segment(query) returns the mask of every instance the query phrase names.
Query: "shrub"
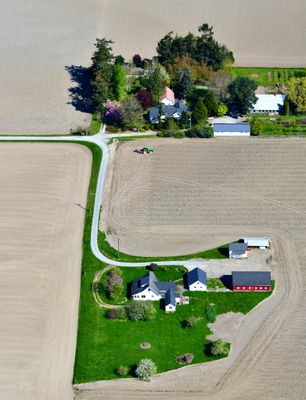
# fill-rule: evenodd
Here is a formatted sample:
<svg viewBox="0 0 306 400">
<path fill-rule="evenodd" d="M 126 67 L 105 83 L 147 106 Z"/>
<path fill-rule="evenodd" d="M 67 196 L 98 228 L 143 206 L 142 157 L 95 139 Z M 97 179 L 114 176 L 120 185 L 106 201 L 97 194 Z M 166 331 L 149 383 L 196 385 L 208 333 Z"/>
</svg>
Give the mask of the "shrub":
<svg viewBox="0 0 306 400">
<path fill-rule="evenodd" d="M 157 264 L 153 263 L 151 263 L 148 267 L 147 265 L 147 269 L 151 271 L 156 271 L 160 268 Z"/>
<path fill-rule="evenodd" d="M 123 286 L 123 280 L 121 271 L 118 269 L 113 269 L 109 274 L 107 279 L 104 285 L 104 289 L 106 292 L 108 297 L 113 300 L 118 298 L 122 292 Z"/>
<path fill-rule="evenodd" d="M 183 138 L 185 137 L 185 133 L 180 131 L 176 133 L 174 137 L 178 139 Z"/>
<path fill-rule="evenodd" d="M 210 323 L 214 323 L 216 320 L 216 311 L 215 306 L 214 304 L 210 304 L 205 308 L 205 312 L 207 319 Z"/>
<path fill-rule="evenodd" d="M 125 366 L 121 366 L 117 368 L 116 373 L 121 376 L 126 376 L 128 374 L 129 370 L 129 368 Z"/>
<path fill-rule="evenodd" d="M 164 136 L 167 137 L 175 137 L 178 132 L 179 128 L 175 121 L 171 118 L 168 118 L 165 123 Z"/>
<path fill-rule="evenodd" d="M 127 307 L 126 306 L 126 311 L 127 315 L 130 320 L 135 321 L 144 320 L 144 321 L 152 319 L 156 311 L 152 303 L 147 301 L 134 301 L 132 304 Z"/>
<path fill-rule="evenodd" d="M 187 318 L 184 322 L 185 329 L 186 328 L 190 328 L 194 327 L 197 323 L 198 322 L 198 318 L 194 316 L 191 316 Z"/>
<path fill-rule="evenodd" d="M 229 351 L 229 344 L 220 339 L 218 340 L 212 344 L 211 349 L 211 354 L 214 356 L 224 356 L 228 355 Z"/>
<path fill-rule="evenodd" d="M 202 99 L 199 99 L 195 105 L 192 113 L 192 117 L 195 123 L 201 123 L 207 120 L 208 115 L 208 111 Z"/>
<path fill-rule="evenodd" d="M 176 358 L 176 362 L 179 364 L 189 364 L 193 361 L 194 357 L 194 355 L 190 353 L 186 353 L 181 355 Z"/>
<path fill-rule="evenodd" d="M 192 129 L 188 131 L 187 135 L 190 137 L 208 138 L 212 137 L 213 131 L 212 127 L 208 126 L 210 125 L 202 124 L 196 124 Z"/>
<path fill-rule="evenodd" d="M 182 274 L 187 272 L 188 271 L 186 267 L 184 266 L 177 266 L 176 269 L 177 272 L 181 272 Z"/>
<path fill-rule="evenodd" d="M 150 377 L 156 374 L 157 370 L 155 363 L 150 359 L 142 359 L 138 364 L 136 369 L 135 372 L 136 376 L 140 379 L 146 381 L 150 381 Z"/>
<path fill-rule="evenodd" d="M 113 320 L 123 320 L 127 318 L 126 312 L 124 308 L 111 308 L 107 313 L 107 318 Z"/>
</svg>

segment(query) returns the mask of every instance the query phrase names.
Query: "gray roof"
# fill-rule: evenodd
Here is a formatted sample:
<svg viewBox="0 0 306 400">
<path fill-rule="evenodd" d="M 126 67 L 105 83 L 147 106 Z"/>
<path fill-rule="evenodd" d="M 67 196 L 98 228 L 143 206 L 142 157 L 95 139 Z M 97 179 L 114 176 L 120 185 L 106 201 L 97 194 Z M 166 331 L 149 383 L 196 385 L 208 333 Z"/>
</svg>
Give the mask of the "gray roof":
<svg viewBox="0 0 306 400">
<path fill-rule="evenodd" d="M 233 251 L 235 253 L 245 253 L 248 249 L 248 244 L 246 243 L 230 243 L 229 246 L 229 251 Z"/>
<path fill-rule="evenodd" d="M 233 271 L 232 274 L 232 285 L 235 286 L 270 286 L 271 284 L 271 272 L 267 271 Z"/>
<path fill-rule="evenodd" d="M 242 132 L 249 133 L 251 132 L 250 125 L 249 123 L 215 123 L 214 122 L 213 127 L 214 132 Z"/>
<path fill-rule="evenodd" d="M 182 114 L 183 111 L 187 111 L 188 109 L 186 105 L 181 101 L 177 101 L 174 105 L 161 105 L 162 112 L 167 118 L 171 118 L 176 113 Z M 160 110 L 160 106 L 156 106 L 149 109 L 149 118 L 152 123 L 157 123 Z"/>
<path fill-rule="evenodd" d="M 142 277 L 133 281 L 131 285 L 131 294 L 133 295 L 139 293 L 143 291 L 148 287 L 152 289 L 155 293 L 159 294 L 159 290 L 156 285 L 157 279 L 155 275 L 152 271 L 150 271 Z"/>
<path fill-rule="evenodd" d="M 159 281 L 154 273 L 155 272 L 150 271 L 142 277 L 135 280 L 131 283 L 131 294 L 134 295 L 142 292 L 146 289 L 149 288 L 155 292 L 155 293 L 161 295 L 163 298 L 168 290 L 175 292 L 176 288 L 176 283 L 174 282 L 169 282 Z"/>
<path fill-rule="evenodd" d="M 202 270 L 198 268 L 194 268 L 192 271 L 188 272 L 187 277 L 188 285 L 190 285 L 198 281 L 206 285 L 207 283 L 207 273 Z"/>
<path fill-rule="evenodd" d="M 175 291 L 171 290 L 169 290 L 165 293 L 164 304 L 165 306 L 170 305 L 170 304 L 175 306 L 176 305 L 175 296 Z"/>
</svg>

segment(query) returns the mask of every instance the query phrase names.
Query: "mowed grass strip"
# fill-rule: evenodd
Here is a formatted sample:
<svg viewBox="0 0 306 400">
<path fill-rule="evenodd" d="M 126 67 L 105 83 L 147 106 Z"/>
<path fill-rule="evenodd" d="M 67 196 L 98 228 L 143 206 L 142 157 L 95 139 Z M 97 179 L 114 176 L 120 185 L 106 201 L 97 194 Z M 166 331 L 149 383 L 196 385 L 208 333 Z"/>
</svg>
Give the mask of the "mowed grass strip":
<svg viewBox="0 0 306 400">
<path fill-rule="evenodd" d="M 116 321 L 107 319 L 106 315 L 107 311 L 98 307 L 91 294 L 91 288 L 84 287 L 88 297 L 84 292 L 82 297 L 84 301 L 81 306 L 78 343 L 74 380 L 77 383 L 92 381 L 119 378 L 115 370 L 121 365 L 129 368 L 128 376 L 132 376 L 133 367 L 143 358 L 150 358 L 157 364 L 158 373 L 181 367 L 175 360 L 177 356 L 186 353 L 192 353 L 194 357 L 193 364 L 215 360 L 218 357 L 213 357 L 207 352 L 211 342 L 205 338 L 210 332 L 204 308 L 211 303 L 215 304 L 217 314 L 221 314 L 229 311 L 247 313 L 260 302 L 268 297 L 271 293 L 240 293 L 228 292 L 224 293 L 192 292 L 184 292 L 190 296 L 190 305 L 177 306 L 177 311 L 172 314 L 167 314 L 162 310 L 160 302 L 153 302 L 157 313 L 151 321 Z M 147 271 L 142 268 L 121 268 L 125 283 L 132 278 L 140 277 Z M 184 322 L 190 315 L 198 318 L 197 324 L 192 328 L 184 328 Z M 147 350 L 143 350 L 138 347 L 143 342 L 149 342 L 152 347 Z"/>
<path fill-rule="evenodd" d="M 256 82 L 258 86 L 274 86 L 277 84 L 287 84 L 290 78 L 306 74 L 306 68 L 282 68 L 274 67 L 276 68 L 260 67 L 232 67 L 231 70 L 235 77 L 243 76 L 252 79 Z"/>
<path fill-rule="evenodd" d="M 99 232 L 98 237 L 98 242 L 99 248 L 102 253 L 109 258 L 113 260 L 125 262 L 148 262 L 148 263 L 156 261 L 180 261 L 192 259 L 221 259 L 228 258 L 228 244 L 225 244 L 213 249 L 208 250 L 196 253 L 178 256 L 156 257 L 144 257 L 131 255 L 118 251 L 114 248 L 107 242 L 105 232 Z"/>
</svg>

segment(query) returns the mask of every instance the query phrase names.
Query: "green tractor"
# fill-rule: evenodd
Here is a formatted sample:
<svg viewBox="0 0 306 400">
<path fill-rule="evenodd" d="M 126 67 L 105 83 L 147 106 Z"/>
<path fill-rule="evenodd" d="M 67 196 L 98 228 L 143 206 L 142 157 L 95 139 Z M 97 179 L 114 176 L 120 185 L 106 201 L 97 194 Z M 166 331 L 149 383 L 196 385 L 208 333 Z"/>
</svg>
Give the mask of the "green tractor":
<svg viewBox="0 0 306 400">
<path fill-rule="evenodd" d="M 147 147 L 145 147 L 141 149 L 141 153 L 144 154 L 150 154 L 154 152 L 154 149 Z"/>
</svg>

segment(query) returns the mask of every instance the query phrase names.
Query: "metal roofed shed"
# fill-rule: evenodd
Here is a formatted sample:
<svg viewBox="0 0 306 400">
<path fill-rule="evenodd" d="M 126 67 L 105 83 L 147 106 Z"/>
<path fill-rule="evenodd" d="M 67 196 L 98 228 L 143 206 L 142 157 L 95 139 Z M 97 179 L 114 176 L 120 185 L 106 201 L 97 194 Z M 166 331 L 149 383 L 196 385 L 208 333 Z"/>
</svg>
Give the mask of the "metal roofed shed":
<svg viewBox="0 0 306 400">
<path fill-rule="evenodd" d="M 232 271 L 232 291 L 271 291 L 271 271 Z"/>
<path fill-rule="evenodd" d="M 247 258 L 248 256 L 248 247 L 247 243 L 230 243 L 229 246 L 229 258 L 240 259 Z"/>
<path fill-rule="evenodd" d="M 269 238 L 267 237 L 244 237 L 243 239 L 244 243 L 247 243 L 248 247 L 264 249 L 269 248 L 270 246 Z"/>
<path fill-rule="evenodd" d="M 248 137 L 251 135 L 251 131 L 250 124 L 248 123 L 213 123 L 212 126 L 213 126 L 214 136 L 217 137 L 238 137 L 236 136 L 243 137 Z"/>
<path fill-rule="evenodd" d="M 279 114 L 284 104 L 285 99 L 287 95 L 281 94 L 256 94 L 257 100 L 257 101 L 253 106 L 253 110 L 252 108 L 251 113 L 273 114 Z"/>
</svg>

